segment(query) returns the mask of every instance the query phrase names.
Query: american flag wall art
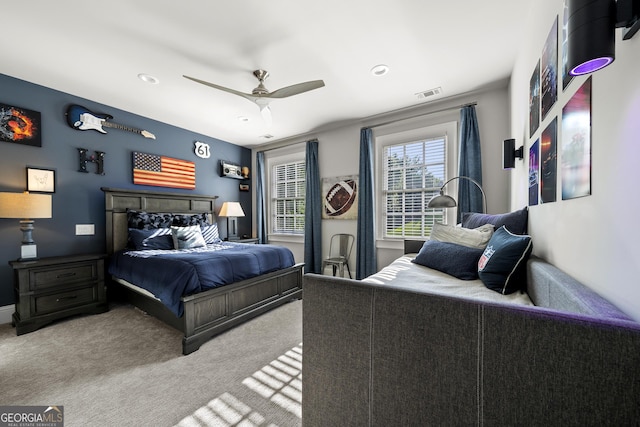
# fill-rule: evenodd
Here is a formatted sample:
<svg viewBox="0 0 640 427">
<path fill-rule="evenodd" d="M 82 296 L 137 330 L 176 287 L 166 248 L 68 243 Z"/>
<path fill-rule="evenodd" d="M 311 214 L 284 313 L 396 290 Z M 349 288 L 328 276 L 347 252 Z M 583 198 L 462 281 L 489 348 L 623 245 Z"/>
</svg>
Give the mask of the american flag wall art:
<svg viewBox="0 0 640 427">
<path fill-rule="evenodd" d="M 178 188 L 187 189 L 195 189 L 195 163 L 190 161 L 183 160 L 157 155 L 137 152 L 133 152 L 133 184 Z"/>
</svg>

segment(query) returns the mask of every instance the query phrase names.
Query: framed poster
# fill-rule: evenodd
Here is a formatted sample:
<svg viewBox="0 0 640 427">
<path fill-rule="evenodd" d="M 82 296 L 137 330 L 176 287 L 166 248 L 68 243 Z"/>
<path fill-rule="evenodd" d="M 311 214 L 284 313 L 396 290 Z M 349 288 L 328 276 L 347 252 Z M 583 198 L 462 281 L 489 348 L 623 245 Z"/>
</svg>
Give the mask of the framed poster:
<svg viewBox="0 0 640 427">
<path fill-rule="evenodd" d="M 529 200 L 529 206 L 533 206 L 538 204 L 539 196 L 539 140 L 536 140 L 529 149 L 529 184 L 528 188 Z"/>
<path fill-rule="evenodd" d="M 55 193 L 55 170 L 26 166 L 27 191 L 32 192 L 38 192 Z"/>
<path fill-rule="evenodd" d="M 7 142 L 15 143 L 25 145 L 41 147 L 41 114 L 38 112 L 4 104 L 0 104 L 0 140 Z"/>
<path fill-rule="evenodd" d="M 323 202 L 322 219 L 357 219 L 358 176 L 356 175 L 322 179 L 322 188 Z"/>
<path fill-rule="evenodd" d="M 541 203 L 548 203 L 556 201 L 557 173 L 557 116 L 544 130 L 541 137 L 540 156 L 540 199 Z"/>
<path fill-rule="evenodd" d="M 541 103 L 541 111 L 543 121 L 557 100 L 557 71 L 558 55 L 557 51 L 558 37 L 558 28 L 557 24 L 558 20 L 557 15 L 549 33 L 543 51 L 541 61 L 541 88 L 542 92 Z"/>
<path fill-rule="evenodd" d="M 562 119 L 561 162 L 562 196 L 563 200 L 591 195 L 591 90 L 592 80 L 591 75 L 576 92 L 563 108 Z"/>
<path fill-rule="evenodd" d="M 534 71 L 530 80 L 529 103 L 529 122 L 530 136 L 531 138 L 537 129 L 538 129 L 540 121 L 540 61 L 537 61 Z"/>
</svg>

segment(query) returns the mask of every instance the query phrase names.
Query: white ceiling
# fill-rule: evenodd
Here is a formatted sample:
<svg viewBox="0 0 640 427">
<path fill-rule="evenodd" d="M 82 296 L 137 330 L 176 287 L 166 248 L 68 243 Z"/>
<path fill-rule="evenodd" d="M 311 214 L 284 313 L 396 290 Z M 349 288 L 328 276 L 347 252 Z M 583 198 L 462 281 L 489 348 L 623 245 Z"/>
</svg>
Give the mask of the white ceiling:
<svg viewBox="0 0 640 427">
<path fill-rule="evenodd" d="M 380 0 L 281 0 L 269 1 L 247 0 L 224 1 L 206 0 L 115 0 L 100 2 L 22 0 L 3 12 L 2 33 L 3 56 L 0 73 L 12 76 L 239 145 L 250 146 L 310 132 L 336 122 L 348 121 L 428 102 L 417 98 L 415 93 L 440 87 L 443 93 L 433 100 L 473 91 L 510 76 L 517 52 L 520 30 L 534 0 Z M 300 95 L 271 102 L 273 125 L 267 128 L 256 105 L 246 99 L 186 80 L 184 74 L 248 93 L 258 84 L 251 71 L 260 68 L 270 71 L 266 86 L 270 91 L 304 81 L 322 79 L 326 86 Z M 391 71 L 384 77 L 373 77 L 369 69 L 378 64 L 387 64 Z M 161 82 L 156 85 L 145 83 L 136 77 L 141 73 L 153 75 Z M 241 116 L 249 118 L 247 123 L 237 119 Z M 274 136 L 271 140 L 263 138 L 266 133 Z"/>
</svg>

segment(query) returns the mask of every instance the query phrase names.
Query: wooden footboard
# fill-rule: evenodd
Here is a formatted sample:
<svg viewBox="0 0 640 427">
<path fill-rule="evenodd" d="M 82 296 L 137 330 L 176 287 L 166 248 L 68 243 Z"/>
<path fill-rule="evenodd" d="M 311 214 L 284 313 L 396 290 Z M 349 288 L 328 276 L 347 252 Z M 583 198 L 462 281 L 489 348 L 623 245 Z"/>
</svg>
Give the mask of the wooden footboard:
<svg viewBox="0 0 640 427">
<path fill-rule="evenodd" d="M 110 297 L 114 295 L 183 332 L 183 354 L 189 354 L 197 350 L 202 344 L 216 335 L 245 321 L 292 300 L 302 298 L 302 274 L 303 264 L 297 264 L 291 267 L 232 284 L 182 298 L 185 313 L 179 318 L 158 300 L 119 283 L 117 278 L 113 278 L 109 290 Z M 151 212 L 193 213 L 210 212 L 212 219 L 216 196 L 209 196 L 102 188 L 105 193 L 105 202 L 107 241 L 107 252 L 110 254 L 125 247 L 128 233 L 126 215 L 127 209 L 145 210 Z"/>
</svg>

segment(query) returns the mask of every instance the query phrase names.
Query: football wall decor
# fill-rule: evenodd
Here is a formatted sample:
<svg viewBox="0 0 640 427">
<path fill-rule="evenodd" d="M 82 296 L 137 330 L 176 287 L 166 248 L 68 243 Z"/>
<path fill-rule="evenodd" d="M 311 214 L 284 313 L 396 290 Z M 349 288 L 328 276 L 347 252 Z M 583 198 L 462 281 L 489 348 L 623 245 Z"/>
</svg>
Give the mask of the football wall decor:
<svg viewBox="0 0 640 427">
<path fill-rule="evenodd" d="M 357 219 L 358 177 L 357 175 L 346 176 L 322 179 L 323 209 L 323 219 Z"/>
</svg>

